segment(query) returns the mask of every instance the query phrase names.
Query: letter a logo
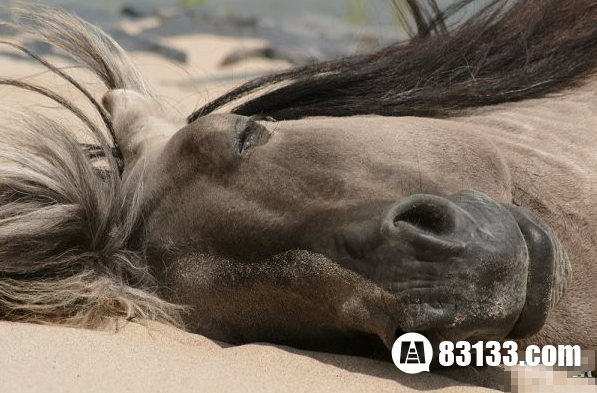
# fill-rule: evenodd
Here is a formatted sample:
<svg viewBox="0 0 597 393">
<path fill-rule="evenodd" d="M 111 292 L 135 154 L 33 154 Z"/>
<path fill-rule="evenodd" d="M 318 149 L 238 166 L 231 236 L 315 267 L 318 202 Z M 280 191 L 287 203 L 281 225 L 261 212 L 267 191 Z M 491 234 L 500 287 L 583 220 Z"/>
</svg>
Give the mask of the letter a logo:
<svg viewBox="0 0 597 393">
<path fill-rule="evenodd" d="M 410 374 L 416 374 L 425 371 L 429 371 L 429 365 L 433 357 L 433 352 L 432 345 L 426 337 L 418 333 L 406 333 L 399 337 L 394 344 L 392 350 L 392 357 L 395 364 L 401 371 Z"/>
</svg>

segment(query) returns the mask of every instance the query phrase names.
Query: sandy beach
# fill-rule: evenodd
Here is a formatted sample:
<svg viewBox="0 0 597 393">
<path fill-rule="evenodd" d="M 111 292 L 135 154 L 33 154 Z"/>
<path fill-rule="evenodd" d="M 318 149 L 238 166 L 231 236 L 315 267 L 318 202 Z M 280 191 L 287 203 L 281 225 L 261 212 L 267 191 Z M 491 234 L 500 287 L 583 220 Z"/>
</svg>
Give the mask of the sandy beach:
<svg viewBox="0 0 597 393">
<path fill-rule="evenodd" d="M 0 357 L 0 392 L 188 392 L 195 391 L 218 392 L 312 392 L 316 391 L 337 392 L 416 392 L 421 391 L 451 393 L 464 392 L 488 392 L 492 390 L 468 387 L 444 377 L 423 375 L 413 376 L 402 374 L 392 364 L 359 358 L 310 352 L 264 344 L 255 344 L 232 347 L 225 347 L 201 336 L 184 332 L 154 323 L 143 325 L 129 322 L 117 332 L 100 332 L 66 328 L 9 323 L 0 323 L 0 346 L 2 350 Z"/>
</svg>

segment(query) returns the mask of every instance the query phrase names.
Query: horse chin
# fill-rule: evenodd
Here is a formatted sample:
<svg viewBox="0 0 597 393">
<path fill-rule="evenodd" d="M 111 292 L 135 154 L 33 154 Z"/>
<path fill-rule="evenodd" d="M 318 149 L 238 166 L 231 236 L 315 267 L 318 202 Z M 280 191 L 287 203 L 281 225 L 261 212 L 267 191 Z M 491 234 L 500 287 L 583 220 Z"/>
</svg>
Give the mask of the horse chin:
<svg viewBox="0 0 597 393">
<path fill-rule="evenodd" d="M 393 320 L 398 321 L 397 331 L 420 331 L 432 337 L 453 340 L 500 340 L 506 338 L 523 338 L 536 334 L 544 324 L 550 311 L 562 297 L 570 277 L 570 266 L 566 254 L 556 236 L 549 227 L 531 212 L 519 207 L 498 203 L 481 192 L 467 190 L 447 197 L 420 194 L 411 196 L 391 206 L 373 231 L 371 223 L 345 226 L 342 236 L 342 248 L 334 258 L 384 288 L 396 299 Z"/>
</svg>

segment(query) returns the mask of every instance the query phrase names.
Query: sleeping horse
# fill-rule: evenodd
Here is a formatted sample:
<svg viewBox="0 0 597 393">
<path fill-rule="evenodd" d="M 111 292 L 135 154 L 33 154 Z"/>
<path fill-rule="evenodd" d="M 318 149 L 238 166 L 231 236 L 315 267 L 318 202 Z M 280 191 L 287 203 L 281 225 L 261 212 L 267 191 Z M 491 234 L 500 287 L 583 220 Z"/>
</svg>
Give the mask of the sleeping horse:
<svg viewBox="0 0 597 393">
<path fill-rule="evenodd" d="M 209 103 L 185 119 L 173 117 L 150 90 L 124 50 L 97 27 L 59 9 L 30 5 L 12 10 L 16 27 L 57 47 L 99 77 L 107 89 L 100 101 L 68 73 L 18 43 L 8 43 L 73 85 L 90 102 L 102 121 L 92 119 L 76 104 L 43 85 L 6 77 L 0 83 L 46 95 L 76 115 L 81 122 L 59 120 L 24 109 L 0 135 L 0 319 L 101 329 L 121 319 L 158 320 L 232 344 L 262 341 L 304 348 L 373 356 L 387 352 L 398 334 L 413 331 L 424 333 L 435 345 L 441 340 L 517 340 L 521 345 L 577 344 L 584 348 L 597 348 L 597 315 L 592 304 L 597 295 L 597 95 L 597 2 L 593 0 L 536 0 L 511 3 L 496 0 L 463 22 L 447 24 L 470 0 L 433 15 L 419 12 L 417 33 L 412 39 L 376 51 L 313 64 L 254 79 Z"/>
</svg>

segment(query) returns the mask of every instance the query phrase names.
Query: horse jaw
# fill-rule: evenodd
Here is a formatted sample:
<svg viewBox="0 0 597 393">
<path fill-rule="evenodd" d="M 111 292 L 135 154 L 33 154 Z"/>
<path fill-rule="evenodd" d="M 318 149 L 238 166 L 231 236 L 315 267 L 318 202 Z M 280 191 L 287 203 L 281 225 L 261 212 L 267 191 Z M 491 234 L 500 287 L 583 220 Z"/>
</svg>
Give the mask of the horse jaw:
<svg viewBox="0 0 597 393">
<path fill-rule="evenodd" d="M 115 135 L 116 142 L 120 148 L 126 167 L 131 167 L 141 157 L 162 146 L 179 130 L 186 125 L 185 119 L 173 119 L 166 115 L 163 109 L 155 99 L 132 90 L 116 89 L 106 93 L 102 99 L 102 103 L 105 109 L 110 113 Z"/>
</svg>

